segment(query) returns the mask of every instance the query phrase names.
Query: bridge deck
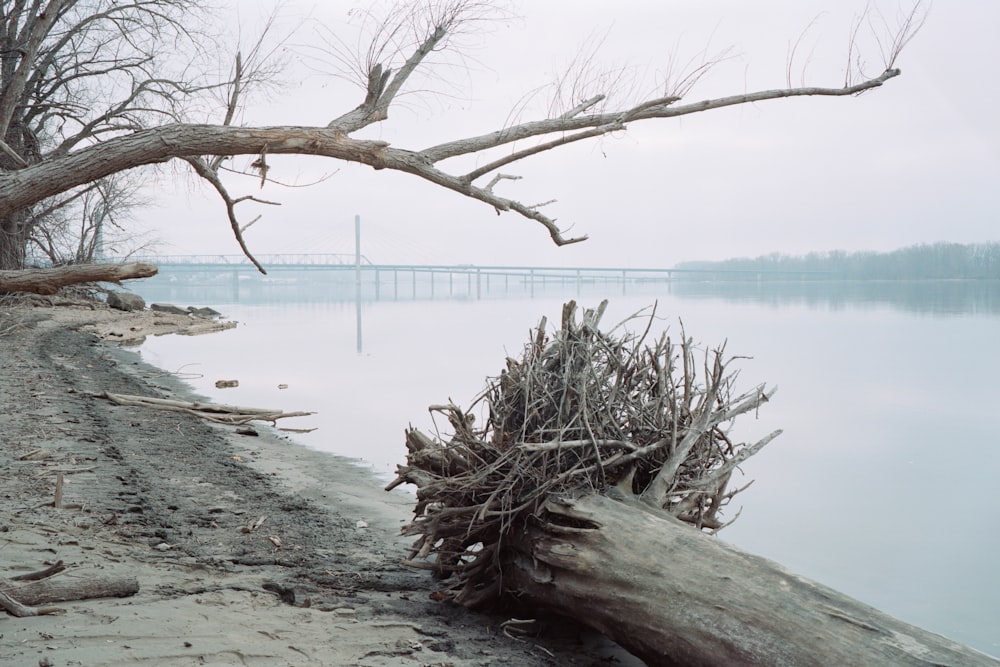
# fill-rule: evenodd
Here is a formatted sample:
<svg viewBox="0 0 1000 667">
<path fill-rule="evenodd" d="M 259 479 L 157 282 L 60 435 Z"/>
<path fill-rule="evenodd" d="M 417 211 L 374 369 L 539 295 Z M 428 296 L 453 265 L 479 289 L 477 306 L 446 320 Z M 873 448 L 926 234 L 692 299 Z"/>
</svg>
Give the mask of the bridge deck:
<svg viewBox="0 0 1000 667">
<path fill-rule="evenodd" d="M 375 264 L 363 256 L 360 265 L 354 255 L 334 254 L 272 254 L 256 256 L 267 271 L 306 271 L 310 270 L 379 272 L 384 271 L 422 273 L 483 274 L 535 277 L 545 276 L 568 278 L 598 277 L 605 278 L 639 279 L 643 278 L 668 280 L 675 274 L 706 274 L 815 276 L 827 272 L 816 272 L 744 269 L 690 269 L 651 267 L 576 267 L 509 265 L 489 265 Z M 127 260 L 146 262 L 175 271 L 207 271 L 224 270 L 258 272 L 244 255 L 166 255 L 164 256 L 131 257 Z"/>
</svg>

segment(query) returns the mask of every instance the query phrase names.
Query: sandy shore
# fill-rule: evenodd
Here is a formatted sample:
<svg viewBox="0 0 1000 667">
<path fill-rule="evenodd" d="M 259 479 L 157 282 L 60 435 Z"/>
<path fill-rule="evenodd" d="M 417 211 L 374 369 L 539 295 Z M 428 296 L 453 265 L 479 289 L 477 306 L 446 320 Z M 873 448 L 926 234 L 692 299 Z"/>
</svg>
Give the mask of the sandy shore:
<svg viewBox="0 0 1000 667">
<path fill-rule="evenodd" d="M 0 577 L 10 577 L 62 561 L 69 569 L 55 577 L 73 583 L 103 578 L 139 581 L 137 595 L 58 603 L 63 614 L 18 618 L 0 613 L 0 665 L 116 665 L 623 665 L 639 663 L 600 636 L 560 620 L 539 618 L 527 636 L 512 639 L 501 630 L 505 617 L 474 614 L 433 599 L 435 584 L 427 575 L 397 565 L 409 546 L 397 533 L 410 514 L 411 498 L 404 493 L 385 493 L 366 471 L 345 460 L 307 449 L 264 427 L 254 437 L 180 413 L 115 405 L 94 396 L 100 392 L 186 398 L 187 387 L 113 341 L 140 340 L 143 335 L 181 330 L 194 322 L 185 316 L 126 315 L 99 305 L 40 306 L 0 304 Z M 52 506 L 58 473 L 64 478 L 62 508 Z"/>
</svg>

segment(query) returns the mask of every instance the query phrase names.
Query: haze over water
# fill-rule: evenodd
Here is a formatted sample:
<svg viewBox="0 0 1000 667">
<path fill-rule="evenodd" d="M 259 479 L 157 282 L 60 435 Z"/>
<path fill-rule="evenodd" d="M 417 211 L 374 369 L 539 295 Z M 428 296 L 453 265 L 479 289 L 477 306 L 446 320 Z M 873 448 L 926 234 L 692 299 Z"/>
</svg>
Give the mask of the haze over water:
<svg viewBox="0 0 1000 667">
<path fill-rule="evenodd" d="M 779 390 L 761 412 L 736 421 L 730 437 L 747 442 L 780 427 L 785 433 L 744 465 L 745 478 L 734 477 L 733 484 L 757 481 L 729 507 L 728 518 L 742 506 L 741 516 L 720 537 L 906 620 L 992 654 L 1000 654 L 1000 576 L 994 564 L 1000 548 L 1000 500 L 995 489 L 1000 457 L 1000 359 L 995 347 L 1000 335 L 1000 286 L 994 282 L 812 283 L 534 284 L 494 277 L 487 288 L 462 278 L 427 280 L 384 276 L 378 292 L 367 282 L 357 303 L 353 276 L 278 274 L 266 281 L 256 278 L 194 284 L 168 274 L 132 287 L 149 301 L 213 307 L 242 324 L 235 330 L 195 338 L 171 336 L 150 339 L 140 350 L 146 359 L 166 370 L 186 374 L 197 392 L 219 402 L 319 413 L 281 425 L 318 430 L 295 437 L 309 447 L 362 460 L 384 479 L 406 458 L 402 432 L 410 424 L 432 434 L 435 429 L 426 406 L 450 401 L 467 406 L 510 356 L 517 356 L 542 315 L 557 323 L 563 302 L 574 297 L 585 308 L 611 299 L 604 322 L 608 327 L 657 302 L 656 331 L 667 327 L 678 336 L 682 318 L 687 334 L 710 349 L 725 341 L 727 354 L 753 357 L 737 362 L 740 389 L 766 382 Z M 219 379 L 238 379 L 239 388 L 218 390 L 213 385 Z M 641 331 L 646 321 L 634 320 L 628 327 Z"/>
</svg>

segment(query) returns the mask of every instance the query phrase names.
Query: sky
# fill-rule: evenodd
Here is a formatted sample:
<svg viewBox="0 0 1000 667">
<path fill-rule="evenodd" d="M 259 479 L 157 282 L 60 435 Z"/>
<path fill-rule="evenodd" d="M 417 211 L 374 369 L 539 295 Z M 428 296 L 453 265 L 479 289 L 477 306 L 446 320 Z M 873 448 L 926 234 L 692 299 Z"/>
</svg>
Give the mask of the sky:
<svg viewBox="0 0 1000 667">
<path fill-rule="evenodd" d="M 1000 44 L 993 33 L 1000 22 L 1000 4 L 992 0 L 941 0 L 929 7 L 925 24 L 896 61 L 903 75 L 862 96 L 778 100 L 629 125 L 627 131 L 551 151 L 502 170 L 523 178 L 498 184 L 497 193 L 529 204 L 555 200 L 543 209 L 571 235 L 589 235 L 587 242 L 557 248 L 540 225 L 408 175 L 322 159 L 285 156 L 270 158 L 271 176 L 285 185 L 230 179 L 233 195 L 252 194 L 282 205 L 239 210 L 244 222 L 263 214 L 245 235 L 254 253 L 354 253 L 354 216 L 362 220 L 362 253 L 374 263 L 632 267 L 668 267 L 682 261 L 833 250 L 888 250 L 921 243 L 1000 241 L 1000 124 L 994 120 L 1000 101 Z M 864 0 L 713 0 L 627 0 L 614 2 L 547 0 L 511 4 L 505 18 L 461 37 L 457 53 L 444 54 L 383 121 L 356 134 L 413 150 L 498 129 L 513 121 L 545 118 L 551 107 L 553 83 L 580 54 L 588 54 L 594 68 L 627 73 L 603 91 L 621 97 L 660 93 L 666 72 L 725 55 L 684 97 L 685 102 L 784 86 L 789 69 L 794 85 L 839 86 L 843 82 L 852 22 L 866 7 Z M 285 59 L 280 90 L 268 97 L 251 98 L 238 121 L 246 125 L 324 125 L 360 102 L 364 93 L 336 74 L 335 59 L 322 50 L 320 36 L 335 34 L 347 44 L 357 44 L 357 7 L 372 3 L 290 0 L 280 5 L 276 34 L 290 34 L 277 51 Z M 141 214 L 160 254 L 237 254 L 222 205 L 210 190 L 189 177 L 160 178 L 155 205 Z M 276 4 L 265 0 L 225 0 L 224 19 L 249 36 Z M 883 70 L 879 42 L 863 27 L 858 42 L 869 73 Z M 912 4 L 878 0 L 873 22 L 893 25 Z M 233 164 L 246 166 L 254 158 L 238 158 Z"/>
</svg>

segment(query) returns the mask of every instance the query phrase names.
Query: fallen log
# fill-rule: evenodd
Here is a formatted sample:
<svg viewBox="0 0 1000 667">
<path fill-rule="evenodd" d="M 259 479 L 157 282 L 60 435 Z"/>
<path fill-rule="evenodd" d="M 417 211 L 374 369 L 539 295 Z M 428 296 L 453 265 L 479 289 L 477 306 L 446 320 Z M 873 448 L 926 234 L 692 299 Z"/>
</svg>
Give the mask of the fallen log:
<svg viewBox="0 0 1000 667">
<path fill-rule="evenodd" d="M 119 284 L 122 280 L 144 278 L 156 275 L 158 271 L 157 267 L 144 263 L 128 263 L 124 264 L 77 264 L 44 269 L 8 270 L 0 270 L 0 292 L 27 292 L 44 295 L 53 295 L 61 288 L 69 285 L 92 282 L 108 282 Z"/>
<path fill-rule="evenodd" d="M 0 578 L 0 606 L 12 614 L 20 617 L 56 613 L 61 611 L 53 608 L 34 608 L 49 603 L 115 597 L 127 597 L 136 594 L 139 589 L 138 579 L 130 577 L 91 577 L 78 579 L 44 579 L 19 585 L 11 580 Z"/>
<path fill-rule="evenodd" d="M 258 408 L 211 403 L 182 401 L 174 399 L 118 394 L 103 392 L 95 395 L 95 397 L 108 400 L 117 405 L 143 407 L 187 413 L 220 424 L 240 425 L 255 421 L 265 421 L 273 424 L 279 419 L 312 415 L 316 413 L 301 411 L 287 412 L 269 408 Z"/>
<path fill-rule="evenodd" d="M 503 565 L 503 587 L 524 602 L 572 617 L 604 633 L 650 665 L 786 665 L 790 666 L 865 665 L 952 665 L 997 667 L 1000 662 L 965 646 L 903 622 L 836 591 L 792 573 L 776 563 L 739 550 L 635 499 L 630 502 L 590 493 L 577 497 L 549 497 L 537 521 L 514 539 L 509 559 Z"/>
<path fill-rule="evenodd" d="M 666 334 L 646 345 L 647 334 L 612 336 L 597 329 L 606 303 L 577 320 L 575 303 L 564 306 L 561 330 L 549 335 L 543 319 L 519 360 L 511 360 L 468 410 L 451 404 L 431 406 L 431 413 L 447 416 L 453 434 L 444 442 L 411 429 L 406 433 L 407 459 L 388 489 L 407 482 L 418 487 L 413 521 L 402 532 L 418 536 L 406 564 L 430 571 L 448 587 L 441 592 L 471 609 L 517 605 L 520 615 L 541 607 L 569 616 L 602 632 L 651 665 L 912 665 L 951 664 L 1000 666 L 999 661 L 933 633 L 911 626 L 828 588 L 788 572 L 776 563 L 739 551 L 713 536 L 728 524 L 723 515 L 730 499 L 747 487 L 728 489 L 734 469 L 781 433 L 776 431 L 753 443 L 733 439 L 731 422 L 740 415 L 757 411 L 775 392 L 760 385 L 738 394 L 722 348 L 707 353 L 700 364 L 684 331 L 677 345 Z M 474 420 L 476 408 L 486 420 Z"/>
</svg>

